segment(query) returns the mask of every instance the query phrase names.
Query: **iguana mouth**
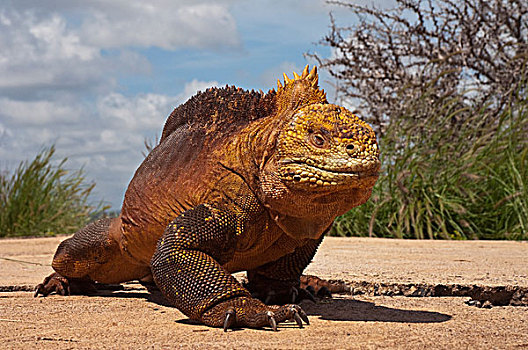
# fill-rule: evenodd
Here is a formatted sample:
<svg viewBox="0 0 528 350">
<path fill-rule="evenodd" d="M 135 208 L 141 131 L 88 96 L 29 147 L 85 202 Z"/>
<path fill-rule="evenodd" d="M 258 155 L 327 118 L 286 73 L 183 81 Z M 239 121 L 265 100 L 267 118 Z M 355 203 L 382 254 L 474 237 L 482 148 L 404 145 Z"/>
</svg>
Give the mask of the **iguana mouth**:
<svg viewBox="0 0 528 350">
<path fill-rule="evenodd" d="M 346 167 L 336 168 L 319 167 L 314 165 L 303 162 L 289 160 L 282 162 L 281 175 L 287 180 L 298 183 L 306 183 L 315 185 L 332 186 L 356 182 L 364 179 L 378 177 L 379 175 L 379 168 L 375 162 L 359 163 L 354 164 L 354 169 Z"/>
</svg>

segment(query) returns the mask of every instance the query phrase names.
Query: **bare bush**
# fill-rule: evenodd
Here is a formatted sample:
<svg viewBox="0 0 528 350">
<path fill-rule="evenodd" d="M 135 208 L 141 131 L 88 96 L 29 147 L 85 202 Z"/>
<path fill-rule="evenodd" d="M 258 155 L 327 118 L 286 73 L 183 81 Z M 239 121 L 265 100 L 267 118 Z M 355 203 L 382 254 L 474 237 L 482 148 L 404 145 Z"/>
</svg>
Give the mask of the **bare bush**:
<svg viewBox="0 0 528 350">
<path fill-rule="evenodd" d="M 411 122 L 426 119 L 434 109 L 429 110 L 428 106 L 434 106 L 437 102 L 444 104 L 446 99 L 455 100 L 461 104 L 459 108 L 469 107 L 473 110 L 483 108 L 487 110 L 486 117 L 491 119 L 511 103 L 511 97 L 523 87 L 528 58 L 528 4 L 526 0 L 437 0 L 433 1 L 397 0 L 393 9 L 383 9 L 355 4 L 351 1 L 329 1 L 329 3 L 348 8 L 358 16 L 357 25 L 339 27 L 331 16 L 331 32 L 323 38 L 320 43 L 331 48 L 333 53 L 331 57 L 326 58 L 316 54 L 306 54 L 314 59 L 336 79 L 338 96 L 356 106 L 362 117 L 372 124 L 383 136 L 390 121 L 403 115 Z M 458 113 L 454 124 L 464 123 L 464 114 Z M 419 108 L 415 105 L 419 99 Z"/>
</svg>

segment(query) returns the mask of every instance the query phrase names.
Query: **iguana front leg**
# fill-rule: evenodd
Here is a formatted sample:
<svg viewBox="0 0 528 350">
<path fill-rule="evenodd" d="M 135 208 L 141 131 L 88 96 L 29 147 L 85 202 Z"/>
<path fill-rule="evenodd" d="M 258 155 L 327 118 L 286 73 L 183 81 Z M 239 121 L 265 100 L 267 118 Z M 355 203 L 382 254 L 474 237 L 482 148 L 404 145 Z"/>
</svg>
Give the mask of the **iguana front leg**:
<svg viewBox="0 0 528 350">
<path fill-rule="evenodd" d="M 228 212 L 219 210 L 207 205 L 200 205 L 183 213 L 168 226 L 158 243 L 156 251 L 151 261 L 151 268 L 155 282 L 168 301 L 190 318 L 215 327 L 223 326 L 224 330 L 237 326 L 258 327 L 271 326 L 275 331 L 277 323 L 293 319 L 302 327 L 301 318 L 308 324 L 308 318 L 298 305 L 268 306 L 259 300 L 252 298 L 250 293 L 230 274 L 221 266 L 233 256 L 236 245 L 236 217 Z"/>
</svg>

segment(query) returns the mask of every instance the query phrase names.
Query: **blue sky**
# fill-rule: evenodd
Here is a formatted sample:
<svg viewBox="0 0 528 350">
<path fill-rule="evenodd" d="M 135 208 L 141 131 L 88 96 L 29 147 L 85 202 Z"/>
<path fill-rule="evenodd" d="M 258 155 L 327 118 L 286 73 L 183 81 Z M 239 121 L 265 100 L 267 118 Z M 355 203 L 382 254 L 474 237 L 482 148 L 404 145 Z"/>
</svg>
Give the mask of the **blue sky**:
<svg viewBox="0 0 528 350">
<path fill-rule="evenodd" d="M 303 53 L 316 51 L 327 57 L 332 52 L 316 43 L 329 31 L 329 12 L 333 13 L 339 25 L 353 22 L 353 15 L 341 7 L 332 6 L 318 0 L 290 1 L 279 0 L 247 1 L 226 0 L 222 1 L 161 0 L 147 2 L 132 0 L 99 0 L 85 1 L 63 0 L 8 0 L 0 2 L 0 170 L 15 168 L 20 161 L 33 158 L 41 148 L 56 144 L 57 159 L 68 157 L 67 167 L 71 169 L 84 168 L 88 180 L 97 183 L 92 200 L 104 200 L 115 209 L 119 209 L 128 182 L 143 159 L 144 141 L 160 135 L 165 120 L 172 110 L 198 91 L 211 86 L 235 85 L 243 88 L 267 90 L 274 87 L 282 72 L 300 71 L 308 62 Z M 331 82 L 322 72 L 321 86 L 329 92 L 329 100 L 333 99 Z M 372 1 L 382 6 L 386 1 Z"/>
</svg>

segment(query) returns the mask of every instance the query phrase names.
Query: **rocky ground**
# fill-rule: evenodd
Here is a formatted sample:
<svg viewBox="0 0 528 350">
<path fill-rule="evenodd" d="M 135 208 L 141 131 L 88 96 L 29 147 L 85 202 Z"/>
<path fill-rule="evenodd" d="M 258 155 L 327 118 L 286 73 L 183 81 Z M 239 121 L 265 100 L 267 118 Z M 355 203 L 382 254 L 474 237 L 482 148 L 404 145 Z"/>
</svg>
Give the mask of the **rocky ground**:
<svg viewBox="0 0 528 350">
<path fill-rule="evenodd" d="M 201 348 L 358 349 L 382 348 L 429 349 L 477 348 L 520 349 L 528 346 L 528 242 L 470 241 L 420 241 L 327 237 L 307 272 L 324 278 L 343 281 L 349 285 L 350 292 L 318 303 L 303 302 L 302 306 L 308 313 L 311 324 L 300 330 L 293 323 L 279 324 L 279 332 L 246 329 L 227 332 L 192 323 L 176 309 L 165 305 L 136 283 L 127 283 L 122 288 L 104 289 L 95 296 L 84 296 L 33 298 L 32 288 L 51 272 L 50 264 L 55 248 L 63 238 L 9 239 L 0 241 L 0 348 L 10 349 L 41 348 L 45 349 L 168 348 Z"/>
</svg>

